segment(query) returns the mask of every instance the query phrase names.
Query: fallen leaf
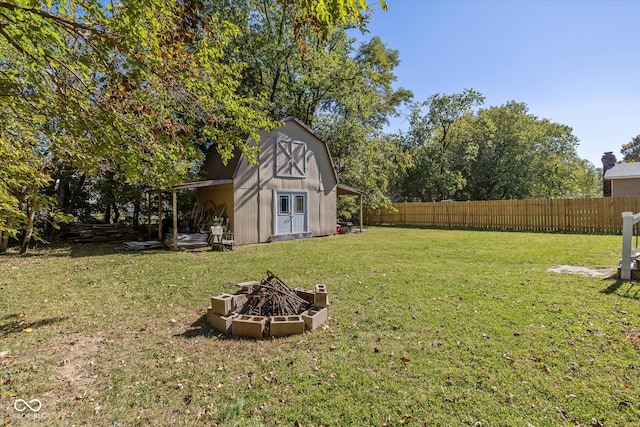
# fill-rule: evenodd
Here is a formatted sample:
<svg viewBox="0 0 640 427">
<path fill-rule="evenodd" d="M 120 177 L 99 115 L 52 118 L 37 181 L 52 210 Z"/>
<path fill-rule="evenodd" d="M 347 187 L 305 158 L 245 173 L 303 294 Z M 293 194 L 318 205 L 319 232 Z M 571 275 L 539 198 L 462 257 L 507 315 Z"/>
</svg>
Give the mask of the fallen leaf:
<svg viewBox="0 0 640 427">
<path fill-rule="evenodd" d="M 30 333 L 34 330 L 32 328 L 27 328 L 22 331 L 24 332 Z"/>
<path fill-rule="evenodd" d="M 401 361 L 405 363 L 406 363 L 410 361 L 410 359 L 404 356 L 400 358 Z"/>
</svg>

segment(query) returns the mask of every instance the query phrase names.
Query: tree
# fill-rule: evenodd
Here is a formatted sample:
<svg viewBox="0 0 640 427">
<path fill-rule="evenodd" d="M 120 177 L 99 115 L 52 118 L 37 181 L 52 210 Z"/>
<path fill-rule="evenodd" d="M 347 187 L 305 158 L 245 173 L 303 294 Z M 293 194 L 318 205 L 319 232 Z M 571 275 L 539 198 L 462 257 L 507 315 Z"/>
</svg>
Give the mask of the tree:
<svg viewBox="0 0 640 427">
<path fill-rule="evenodd" d="M 330 150 L 338 175 L 343 183 L 360 189 L 364 192 L 367 205 L 371 209 L 389 204 L 387 195 L 390 182 L 395 171 L 396 145 L 391 137 L 383 135 L 382 129 L 390 117 L 398 114 L 398 107 L 412 98 L 412 93 L 404 89 L 393 89 L 392 84 L 396 78 L 392 71 L 399 63 L 397 50 L 388 49 L 379 38 L 374 37 L 367 43 L 363 43 L 356 53 L 354 62 L 349 64 L 346 58 L 339 63 L 348 63 L 348 68 L 341 77 L 333 80 L 334 94 L 316 114 L 315 127 L 320 135 L 328 142 Z"/>
<path fill-rule="evenodd" d="M 633 138 L 626 144 L 622 145 L 621 153 L 625 162 L 636 162 L 640 161 L 640 135 L 638 135 Z"/>
<path fill-rule="evenodd" d="M 474 138 L 478 146 L 478 152 L 469 169 L 472 173 L 467 176 L 468 186 L 466 193 L 470 199 L 479 200 L 522 198 L 557 197 L 567 196 L 575 192 L 574 180 L 577 170 L 584 166 L 576 154 L 577 138 L 573 135 L 570 127 L 539 118 L 529 113 L 526 104 L 512 101 L 498 107 L 492 107 L 479 111 L 474 125 Z"/>
<path fill-rule="evenodd" d="M 474 157 L 477 150 L 475 143 L 470 136 L 469 120 L 473 116 L 474 108 L 483 103 L 485 98 L 479 93 L 471 89 L 466 89 L 462 93 L 450 95 L 434 94 L 425 102 L 413 105 L 409 131 L 404 137 L 403 147 L 413 156 L 413 167 L 408 170 L 402 186 L 401 196 L 426 200 L 442 200 L 452 198 L 466 185 L 465 169 L 470 159 Z M 429 108 L 427 114 L 423 115 L 422 110 L 425 106 Z"/>
</svg>

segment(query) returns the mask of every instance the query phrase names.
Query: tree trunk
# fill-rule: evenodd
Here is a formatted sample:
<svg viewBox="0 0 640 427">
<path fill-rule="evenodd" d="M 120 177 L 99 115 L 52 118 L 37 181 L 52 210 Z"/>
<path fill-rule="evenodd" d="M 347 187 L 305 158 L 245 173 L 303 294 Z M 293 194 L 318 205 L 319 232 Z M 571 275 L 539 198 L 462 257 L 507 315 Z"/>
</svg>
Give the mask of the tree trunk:
<svg viewBox="0 0 640 427">
<path fill-rule="evenodd" d="M 36 202 L 35 198 L 33 198 L 29 207 L 28 217 L 27 215 L 28 221 L 24 237 L 20 248 L 19 255 L 25 254 L 27 252 L 28 248 L 33 232 L 34 221 L 36 208 Z"/>
<path fill-rule="evenodd" d="M 139 217 L 141 204 L 140 200 L 136 200 L 134 203 L 133 222 L 133 226 L 138 228 L 139 224 Z"/>
<path fill-rule="evenodd" d="M 56 193 L 57 205 L 61 209 L 65 207 L 67 202 L 67 196 L 69 189 L 69 180 L 70 176 L 67 172 L 63 171 L 57 183 L 58 184 Z"/>
<path fill-rule="evenodd" d="M 6 254 L 8 246 L 9 235 L 7 231 L 3 232 L 0 231 L 0 255 L 2 255 Z"/>
<path fill-rule="evenodd" d="M 112 204 L 111 203 L 107 203 L 106 209 L 104 217 L 104 221 L 106 224 L 110 224 L 111 222 L 111 208 Z"/>
<path fill-rule="evenodd" d="M 64 206 L 64 212 L 67 214 L 71 214 L 75 209 L 80 199 L 80 196 L 82 192 L 84 184 L 86 180 L 86 175 L 82 174 L 79 179 L 79 181 L 75 188 L 71 193 L 71 195 L 68 201 Z"/>
<path fill-rule="evenodd" d="M 119 209 L 118 208 L 116 204 L 117 203 L 113 203 L 114 218 L 113 222 L 114 224 L 118 223 L 120 215 Z"/>
</svg>

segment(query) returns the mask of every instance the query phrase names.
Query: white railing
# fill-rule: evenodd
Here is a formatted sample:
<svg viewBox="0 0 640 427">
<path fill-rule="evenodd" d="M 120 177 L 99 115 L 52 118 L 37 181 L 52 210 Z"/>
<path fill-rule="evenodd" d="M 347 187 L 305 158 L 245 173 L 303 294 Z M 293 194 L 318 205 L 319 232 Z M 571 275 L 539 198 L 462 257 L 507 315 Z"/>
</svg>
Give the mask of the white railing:
<svg viewBox="0 0 640 427">
<path fill-rule="evenodd" d="M 623 232 L 622 255 L 620 267 L 620 279 L 625 280 L 631 280 L 631 273 L 632 265 L 634 262 L 633 256 L 634 248 L 632 247 L 633 233 L 633 226 L 640 221 L 640 213 L 633 214 L 632 212 L 622 212 L 623 228 Z"/>
</svg>

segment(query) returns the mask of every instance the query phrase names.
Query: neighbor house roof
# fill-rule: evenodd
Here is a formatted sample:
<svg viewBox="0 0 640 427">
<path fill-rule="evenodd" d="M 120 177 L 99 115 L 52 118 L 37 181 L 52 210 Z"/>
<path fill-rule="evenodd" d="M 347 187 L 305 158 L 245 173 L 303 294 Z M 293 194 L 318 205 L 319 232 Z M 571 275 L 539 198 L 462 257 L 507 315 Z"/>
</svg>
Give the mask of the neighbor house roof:
<svg viewBox="0 0 640 427">
<path fill-rule="evenodd" d="M 605 172 L 604 179 L 619 179 L 640 178 L 640 162 L 630 162 L 628 163 L 617 163 L 612 167 Z"/>
</svg>

